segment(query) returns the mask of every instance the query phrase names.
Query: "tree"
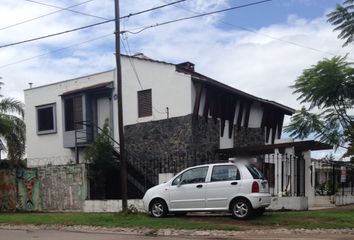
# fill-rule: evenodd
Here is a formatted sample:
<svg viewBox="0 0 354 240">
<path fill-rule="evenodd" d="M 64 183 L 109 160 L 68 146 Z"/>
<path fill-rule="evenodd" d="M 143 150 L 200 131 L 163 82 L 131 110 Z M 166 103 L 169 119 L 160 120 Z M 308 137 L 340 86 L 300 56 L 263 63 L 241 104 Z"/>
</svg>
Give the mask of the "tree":
<svg viewBox="0 0 354 240">
<path fill-rule="evenodd" d="M 289 136 L 302 139 L 310 136 L 312 134 L 321 141 L 335 146 L 336 148 L 341 147 L 347 149 L 345 156 L 354 156 L 354 116 L 350 116 L 350 112 L 354 108 L 354 71 L 353 64 L 347 62 L 346 57 L 334 57 L 330 59 L 325 59 L 320 61 L 315 65 L 310 68 L 303 71 L 302 75 L 298 77 L 294 85 L 290 87 L 294 89 L 293 93 L 300 94 L 298 100 L 304 104 L 308 104 L 308 107 L 303 107 L 292 116 L 290 124 L 285 127 L 285 131 L 291 133 Z"/>
<path fill-rule="evenodd" d="M 107 186 L 107 180 L 109 177 L 109 173 L 115 168 L 117 164 L 113 154 L 114 150 L 114 147 L 109 136 L 108 118 L 106 120 L 101 132 L 98 133 L 96 138 L 94 142 L 86 149 L 86 158 L 92 165 L 90 172 L 89 177 L 92 183 L 91 188 L 94 192 L 98 193 L 102 199 L 106 199 L 107 194 L 106 190 Z"/>
<path fill-rule="evenodd" d="M 337 5 L 335 10 L 331 12 L 327 15 L 328 19 L 326 20 L 333 25 L 337 27 L 334 28 L 335 31 L 340 31 L 338 38 L 345 40 L 345 42 L 342 46 L 346 46 L 354 41 L 354 0 L 345 0 L 342 5 L 338 4 Z"/>
<path fill-rule="evenodd" d="M 7 157 L 9 161 L 18 166 L 25 152 L 25 125 L 23 120 L 24 114 L 24 105 L 19 101 L 15 100 L 11 98 L 4 98 L 0 100 L 0 136 L 2 140 L 4 140 L 7 147 Z"/>
</svg>

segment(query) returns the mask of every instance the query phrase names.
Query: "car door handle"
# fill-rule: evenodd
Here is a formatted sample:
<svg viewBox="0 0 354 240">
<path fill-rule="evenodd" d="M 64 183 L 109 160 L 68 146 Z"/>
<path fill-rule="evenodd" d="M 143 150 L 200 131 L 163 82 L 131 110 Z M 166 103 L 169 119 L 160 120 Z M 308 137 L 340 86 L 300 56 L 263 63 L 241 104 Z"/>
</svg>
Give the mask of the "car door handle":
<svg viewBox="0 0 354 240">
<path fill-rule="evenodd" d="M 231 182 L 231 185 L 237 185 L 239 183 L 237 182 Z"/>
<path fill-rule="evenodd" d="M 200 184 L 200 185 L 195 186 L 198 188 L 202 188 L 204 186 Z"/>
</svg>

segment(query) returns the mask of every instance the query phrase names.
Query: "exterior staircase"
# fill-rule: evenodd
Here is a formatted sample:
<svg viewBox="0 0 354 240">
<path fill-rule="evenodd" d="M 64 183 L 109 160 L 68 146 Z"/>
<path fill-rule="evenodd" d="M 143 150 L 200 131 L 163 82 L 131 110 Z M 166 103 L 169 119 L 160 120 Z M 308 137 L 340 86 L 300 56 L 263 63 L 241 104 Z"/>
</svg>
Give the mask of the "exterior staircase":
<svg viewBox="0 0 354 240">
<path fill-rule="evenodd" d="M 155 172 L 148 167 L 144 161 L 144 160 L 134 155 L 134 153 L 128 152 L 126 150 L 127 179 L 128 181 L 128 188 L 135 188 L 133 189 L 128 189 L 128 198 L 135 198 L 137 197 L 142 198 L 145 193 L 147 189 L 157 184 L 157 181 L 151 181 L 152 177 Z M 82 133 L 86 128 L 88 132 L 86 140 L 81 137 L 74 142 L 76 142 L 75 147 L 78 157 L 78 147 L 84 147 L 81 142 L 89 143 L 94 141 L 94 133 L 104 133 L 103 129 L 96 125 L 95 123 L 87 121 L 82 121 L 75 124 L 80 124 L 84 126 L 84 128 L 76 131 Z M 121 156 L 119 147 L 120 145 L 114 138 L 109 135 L 105 134 L 111 141 L 114 148 L 113 155 L 120 170 L 120 162 Z M 82 136 L 82 134 L 75 134 L 75 136 Z M 120 171 L 118 171 L 116 175 L 120 175 Z M 86 143 L 85 146 L 89 146 Z"/>
</svg>

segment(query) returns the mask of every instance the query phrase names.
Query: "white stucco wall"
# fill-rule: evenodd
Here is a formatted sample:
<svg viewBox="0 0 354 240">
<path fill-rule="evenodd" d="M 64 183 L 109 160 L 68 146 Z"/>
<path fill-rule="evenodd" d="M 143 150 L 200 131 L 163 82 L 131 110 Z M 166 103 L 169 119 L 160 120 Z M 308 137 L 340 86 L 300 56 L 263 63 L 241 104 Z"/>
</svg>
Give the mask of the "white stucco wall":
<svg viewBox="0 0 354 240">
<path fill-rule="evenodd" d="M 56 165 L 61 165 L 75 162 L 75 151 L 63 147 L 63 106 L 61 96 L 62 93 L 94 85 L 99 83 L 113 81 L 114 86 L 114 90 L 113 94 L 116 95 L 116 79 L 114 70 L 105 72 L 60 82 L 40 87 L 25 90 L 25 120 L 27 128 L 26 134 L 27 140 L 26 148 L 29 167 L 51 164 Z M 191 100 L 192 102 L 192 85 L 190 76 L 175 71 L 175 65 L 160 63 L 146 60 L 132 59 L 134 65 L 139 77 L 141 83 L 144 89 L 152 89 L 153 116 L 138 119 L 138 113 L 137 92 L 142 90 L 128 58 L 122 56 L 123 96 L 124 125 L 136 124 L 136 123 L 156 120 L 167 119 L 166 108 L 169 107 L 169 116 L 172 117 L 184 116 L 192 113 Z M 36 106 L 50 104 L 56 102 L 56 112 L 57 132 L 52 134 L 38 135 L 36 127 L 37 122 L 36 115 Z M 113 127 L 114 137 L 119 143 L 117 122 L 118 114 L 116 97 L 113 97 Z M 84 154 L 80 152 L 80 159 L 84 159 Z"/>
<path fill-rule="evenodd" d="M 128 57 L 122 57 L 122 73 L 124 81 L 123 82 L 124 124 L 127 125 L 154 120 L 167 119 L 166 108 L 167 106 L 169 109 L 169 118 L 183 116 L 192 113 L 192 86 L 191 77 L 192 76 L 177 72 L 174 65 L 139 59 L 131 58 L 132 63 L 130 63 Z M 137 91 L 151 89 L 152 91 L 152 95 L 153 115 L 150 117 L 138 118 L 138 112 Z M 132 64 L 135 66 L 139 79 L 143 88 L 142 89 L 132 68 Z"/>
<path fill-rule="evenodd" d="M 65 81 L 43 87 L 38 87 L 25 90 L 25 111 L 26 133 L 27 142 L 26 145 L 28 167 L 32 167 L 40 165 L 45 165 L 49 164 L 58 165 L 66 164 L 75 161 L 74 151 L 69 149 L 63 148 L 63 111 L 62 100 L 60 95 L 65 92 L 102 82 L 113 81 L 113 71 L 109 71 L 103 73 Z M 37 129 L 36 106 L 50 104 L 55 102 L 56 106 L 56 114 L 57 132 L 49 134 L 41 135 L 37 135 Z"/>
</svg>

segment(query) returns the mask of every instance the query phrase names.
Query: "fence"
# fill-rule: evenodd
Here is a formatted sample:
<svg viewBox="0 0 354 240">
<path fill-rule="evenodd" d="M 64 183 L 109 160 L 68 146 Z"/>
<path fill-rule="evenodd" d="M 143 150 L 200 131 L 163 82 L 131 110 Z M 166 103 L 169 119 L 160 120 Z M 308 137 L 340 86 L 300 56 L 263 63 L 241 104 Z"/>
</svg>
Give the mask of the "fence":
<svg viewBox="0 0 354 240">
<path fill-rule="evenodd" d="M 319 196 L 340 195 L 354 195 L 354 165 L 350 163 L 346 162 L 335 161 L 325 160 L 315 160 L 312 162 L 315 175 L 315 194 Z"/>
<path fill-rule="evenodd" d="M 302 156 L 297 156 L 289 154 L 277 154 L 269 154 L 257 157 L 257 165 L 262 171 L 269 183 L 270 193 L 274 196 L 305 196 L 305 162 Z"/>
</svg>

